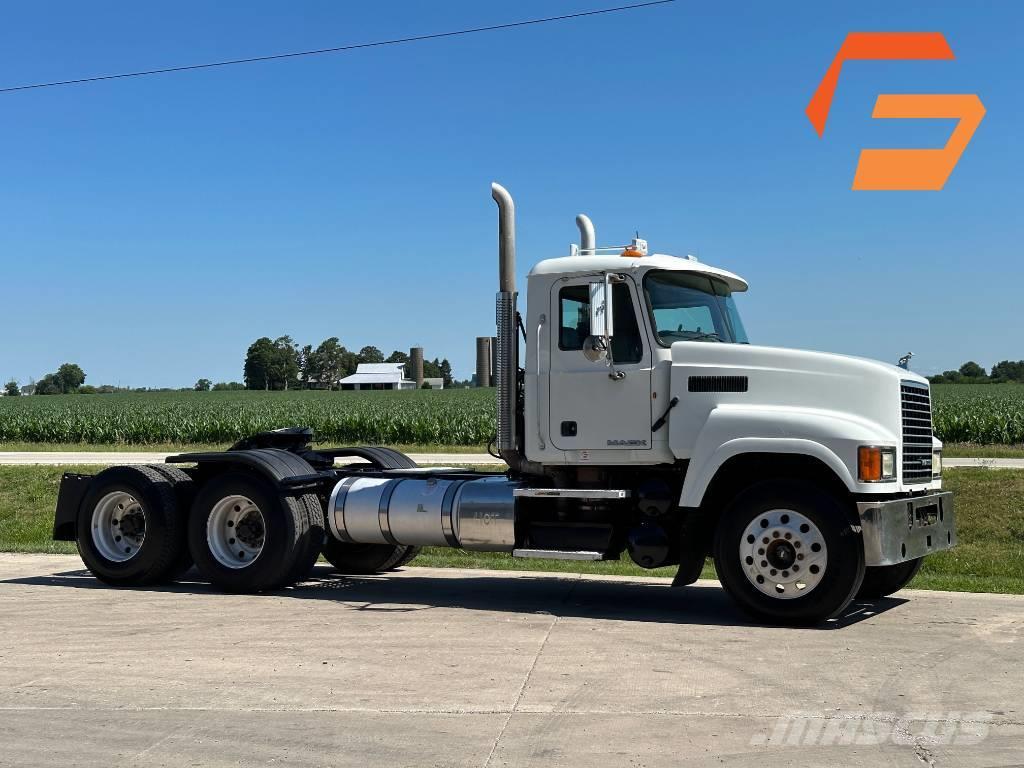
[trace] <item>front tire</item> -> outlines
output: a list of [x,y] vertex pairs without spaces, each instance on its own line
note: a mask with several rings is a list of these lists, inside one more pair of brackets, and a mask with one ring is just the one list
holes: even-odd
[[784,624],[803,624],[816,623],[838,615],[846,608],[860,587],[865,571],[863,547],[860,536],[854,528],[840,499],[825,491],[803,483],[774,481],[759,484],[741,493],[725,510],[718,527],[714,549],[715,565],[722,584],[733,600],[747,613],[761,621]]
[[894,565],[886,566],[868,567],[862,584],[857,594],[857,599],[877,599],[886,597],[900,590],[910,583],[920,570],[923,563],[923,557]]
[[229,471],[210,480],[197,494],[189,520],[189,549],[200,573],[218,588],[233,592],[256,592],[273,590],[306,578],[312,567],[312,553],[318,540],[316,515],[303,499],[281,495],[267,479],[245,472]]

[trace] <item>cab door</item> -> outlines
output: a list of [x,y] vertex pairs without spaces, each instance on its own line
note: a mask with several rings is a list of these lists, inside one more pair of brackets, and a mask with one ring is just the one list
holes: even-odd
[[[610,347],[610,360],[591,361],[584,353],[585,342],[590,335],[590,282],[604,277],[583,276],[555,282],[551,294],[552,333],[549,378],[549,433],[552,445],[561,450],[584,450],[590,452],[614,450],[650,450],[652,434],[651,395],[652,352],[642,330],[647,326],[639,309],[644,306],[638,286],[630,276],[612,285],[613,332]],[[590,460],[599,461],[601,456],[595,455]]]

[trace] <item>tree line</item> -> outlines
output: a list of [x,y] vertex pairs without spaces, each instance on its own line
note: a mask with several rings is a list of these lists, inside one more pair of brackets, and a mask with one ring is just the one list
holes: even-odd
[[[395,350],[386,358],[381,350],[374,346],[365,346],[357,352],[351,351],[341,344],[338,337],[331,337],[323,341],[315,348],[311,345],[300,346],[288,335],[273,340],[268,337],[260,337],[248,347],[244,364],[244,385],[248,390],[338,389],[341,379],[353,374],[360,363],[409,363],[408,353]],[[445,387],[449,387],[454,383],[451,366],[447,359],[424,360],[424,378],[442,378]],[[413,371],[406,369],[406,375],[411,376]]]
[[[6,396],[18,396],[22,394],[103,394],[121,392],[212,391],[319,389],[331,390],[338,389],[340,380],[355,372],[359,363],[401,363],[407,366],[405,376],[412,377],[408,353],[396,350],[387,357],[376,346],[365,346],[357,352],[352,352],[342,345],[338,337],[329,337],[315,348],[311,345],[299,346],[287,335],[273,340],[262,336],[248,347],[244,364],[244,382],[214,382],[202,377],[191,388],[132,388],[109,385],[85,386],[86,374],[76,363],[66,363],[23,390],[14,378],[4,385],[3,391]],[[441,378],[446,388],[461,383],[454,380],[448,359],[436,359],[423,361],[424,378]]]
[[[48,374],[38,381],[30,385],[28,389],[33,394],[42,394],[49,395],[78,393],[84,391],[98,391],[93,387],[84,386],[86,375],[81,367],[74,363],[63,363],[56,372]],[[4,386],[4,395],[9,396],[18,396],[22,394],[22,390],[17,381],[11,378]]]
[[1004,360],[992,366],[991,371],[987,370],[975,361],[969,361],[965,363],[957,370],[949,370],[937,375],[928,377],[930,382],[935,383],[1000,383],[1013,382],[1024,383],[1024,360],[1014,361]]

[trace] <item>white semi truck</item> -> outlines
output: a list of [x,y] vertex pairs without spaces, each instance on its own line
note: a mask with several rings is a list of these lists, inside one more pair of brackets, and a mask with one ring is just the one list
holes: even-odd
[[607,560],[627,555],[644,569],[678,565],[677,586],[694,582],[710,556],[722,585],[741,608],[761,620],[782,623],[813,623],[840,614],[855,597],[872,598],[894,593],[916,574],[925,556],[955,546],[953,495],[941,491],[941,444],[933,435],[928,381],[897,366],[846,356],[750,345],[732,296],[748,288],[738,275],[691,259],[649,253],[642,239],[614,248],[598,248],[591,221],[578,215],[581,242],[565,257],[542,260],[529,272],[525,318],[517,311],[514,200],[496,183],[491,190],[499,210],[496,382],[498,406],[496,448],[509,470],[492,474],[447,468],[420,468],[399,452],[381,447],[314,449],[309,429],[289,428],[254,436],[225,451],[170,456],[166,465],[109,468],[94,476],[65,474],[59,494],[53,538],[76,541],[84,563],[100,579],[117,586],[171,581],[193,565],[214,585],[232,591],[272,590],[305,580],[321,553],[342,573],[377,573],[404,565],[424,546],[445,546],[524,557]]

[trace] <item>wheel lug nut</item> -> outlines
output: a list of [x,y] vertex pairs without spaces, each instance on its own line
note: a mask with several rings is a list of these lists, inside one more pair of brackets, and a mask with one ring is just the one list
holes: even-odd
[[802,554],[798,554],[796,559],[801,561],[804,559],[804,555]]
[[778,531],[774,531],[772,534],[773,539],[774,538],[778,538],[779,537],[779,533]]
[[790,540],[792,538],[792,534],[788,532],[786,533],[785,533],[784,537],[786,540]]
[[229,540],[229,544],[234,544],[236,540],[234,538],[230,538]]
[[782,575],[785,579],[786,578],[789,576],[789,572],[788,570],[784,570],[783,572],[782,570]]

